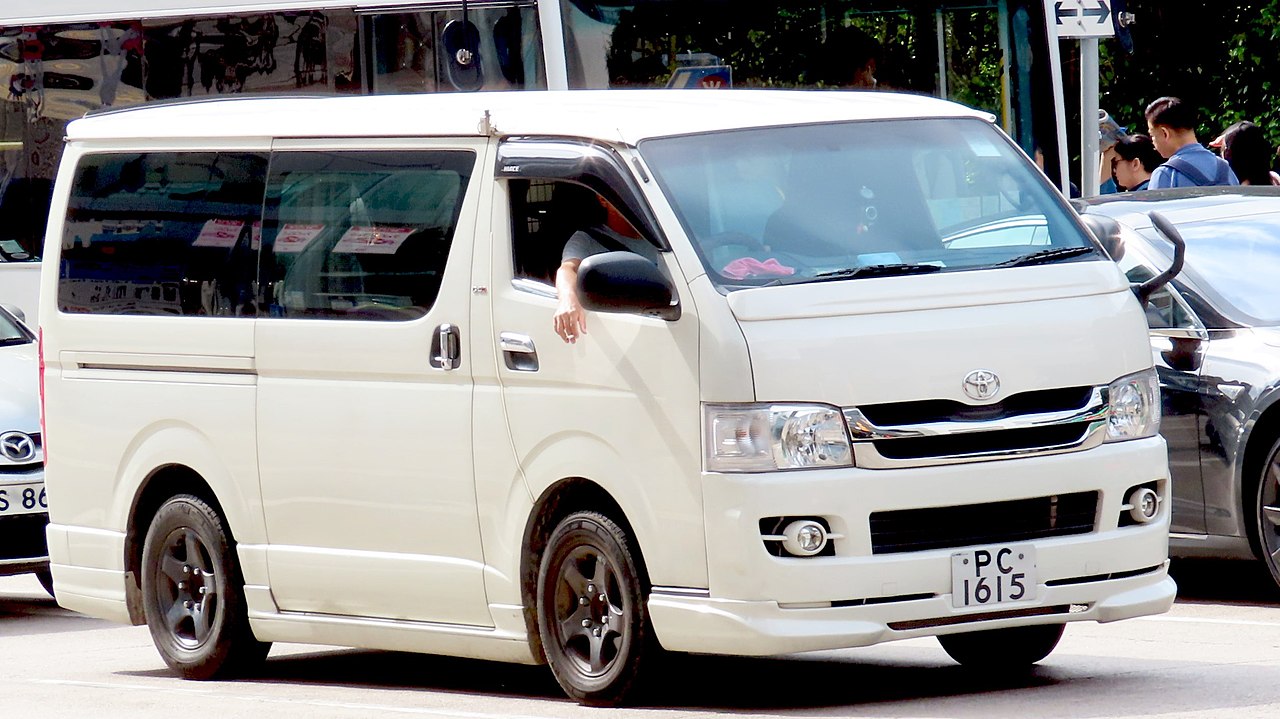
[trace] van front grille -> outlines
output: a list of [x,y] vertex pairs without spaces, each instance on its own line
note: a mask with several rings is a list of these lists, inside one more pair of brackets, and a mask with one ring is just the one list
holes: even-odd
[[857,466],[870,469],[884,469],[995,460],[1021,456],[1079,451],[1100,445],[1110,413],[1108,386],[1043,390],[1014,394],[1004,400],[985,405],[967,405],[953,400],[931,400],[843,408]]
[[901,460],[937,457],[1016,452],[1030,448],[1041,449],[1078,444],[1090,429],[1090,423],[1080,422],[1071,424],[984,432],[882,440],[873,442],[878,452],[885,458]]
[[983,405],[971,405],[952,400],[927,400],[858,406],[864,416],[877,426],[911,425],[940,422],[964,422],[997,420],[1024,415],[1066,411],[1081,408],[1089,401],[1093,388],[1085,386],[1030,391],[1014,394],[999,402]]
[[887,554],[991,544],[999,544],[1089,533],[1095,529],[1098,500],[1098,492],[1075,493],[1001,502],[944,507],[875,512],[869,517],[873,554]]

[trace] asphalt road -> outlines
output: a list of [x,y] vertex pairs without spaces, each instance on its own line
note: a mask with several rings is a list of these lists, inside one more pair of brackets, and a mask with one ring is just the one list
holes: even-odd
[[1082,717],[1089,718],[1280,717],[1280,595],[1256,564],[1229,562],[1184,562],[1173,567],[1182,592],[1170,614],[1107,625],[1072,624],[1058,649],[1029,675],[1012,680],[989,677],[957,667],[930,638],[868,648],[773,659],[675,658],[665,668],[660,686],[642,707],[624,710],[586,709],[566,701],[545,669],[418,655],[294,645],[275,646],[262,674],[251,680],[199,683],[173,678],[156,654],[146,628],[110,624],[61,610],[31,576],[0,578],[0,719],[200,717],[215,719],[259,718],[456,717],[460,719],[546,719],[621,715],[670,719],[731,713],[743,717]]

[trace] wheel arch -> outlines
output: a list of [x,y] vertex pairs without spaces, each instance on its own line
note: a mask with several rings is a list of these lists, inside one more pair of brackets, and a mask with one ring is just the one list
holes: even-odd
[[131,624],[138,625],[145,623],[142,605],[141,570],[143,547],[146,535],[156,514],[165,501],[175,496],[189,494],[198,497],[212,506],[224,520],[229,540],[234,547],[235,538],[224,508],[212,487],[201,474],[189,466],[173,463],[157,467],[142,481],[135,493],[129,512],[124,544],[124,563],[126,579],[126,601]]
[[538,629],[537,612],[537,578],[542,555],[553,530],[564,517],[579,511],[597,511],[615,521],[627,534],[642,582],[642,590],[646,595],[651,585],[645,559],[633,525],[618,501],[601,485],[583,477],[569,477],[554,483],[544,490],[535,502],[525,527],[521,550],[520,573],[520,589],[525,624],[533,654],[541,662],[546,660]]

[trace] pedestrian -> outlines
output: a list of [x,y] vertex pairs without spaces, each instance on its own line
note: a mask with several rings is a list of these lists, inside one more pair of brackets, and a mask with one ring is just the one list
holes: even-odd
[[1128,136],[1127,128],[1119,125],[1105,109],[1099,109],[1099,146],[1100,150],[1099,175],[1099,194],[1112,194],[1120,190],[1114,177],[1112,170],[1116,160],[1115,145],[1121,139]]
[[1127,191],[1147,190],[1153,171],[1163,163],[1164,159],[1156,149],[1150,136],[1140,133],[1119,138],[1113,148],[1114,156],[1111,161],[1110,172],[1117,185]]
[[1241,185],[1252,185],[1259,186],[1280,185],[1280,178],[1271,168],[1275,150],[1267,139],[1262,128],[1253,122],[1241,121],[1230,126],[1220,136],[1210,143],[1210,147],[1220,147],[1222,151],[1222,158],[1227,161],[1236,175]]
[[1195,130],[1197,119],[1193,108],[1178,98],[1165,96],[1149,104],[1145,112],[1150,136],[1156,149],[1167,160],[1153,172],[1149,182],[1149,189],[1180,187],[1222,185],[1238,185],[1238,181],[1229,164],[1215,155],[1197,141]]

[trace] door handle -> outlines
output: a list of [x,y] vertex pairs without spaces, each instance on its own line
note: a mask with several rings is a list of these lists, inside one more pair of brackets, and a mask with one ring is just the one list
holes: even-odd
[[460,332],[457,327],[448,322],[437,327],[432,340],[430,364],[434,368],[446,370],[453,370],[459,368],[461,361],[461,351]]
[[532,372],[538,371],[539,365],[535,344],[529,336],[518,333],[504,331],[499,334],[499,343],[507,368],[515,371]]

